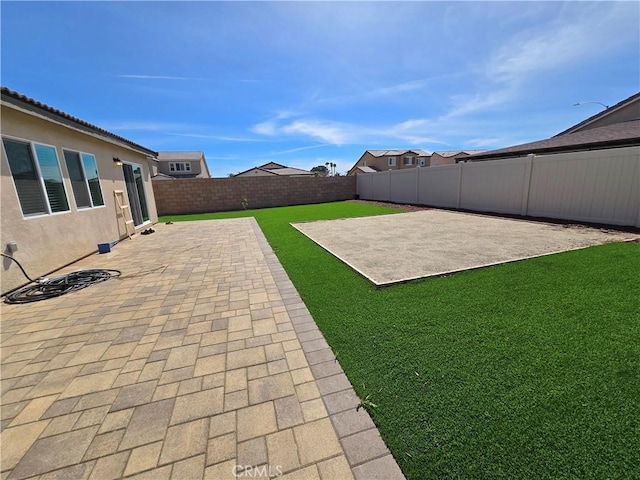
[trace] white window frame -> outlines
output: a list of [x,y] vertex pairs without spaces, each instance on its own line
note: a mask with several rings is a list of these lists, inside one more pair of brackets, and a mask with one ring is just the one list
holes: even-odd
[[[95,154],[78,150],[73,148],[68,148],[62,147],[63,157],[64,159],[64,152],[67,151],[72,153],[76,153],[79,155],[80,163],[85,185],[89,196],[90,206],[85,206],[79,207],[76,202],[75,195],[75,191],[73,196],[74,202],[78,211],[82,211],[107,207],[106,206],[106,202],[101,183],[100,184],[101,176],[98,167],[98,162]],[[94,159],[98,173],[98,183],[103,202],[103,205],[95,205],[90,190],[84,163],[82,156],[83,155],[91,155]],[[70,183],[71,182],[71,178],[67,169],[67,175]],[[65,157],[65,169],[67,167]],[[72,191],[73,193],[73,185],[71,185]]]
[[393,167],[391,166],[396,166],[396,157],[388,157],[388,166]]
[[191,162],[170,162],[169,164],[170,172],[178,173],[183,172],[191,172]]
[[[146,183],[144,180],[141,185],[146,205],[147,212],[150,220],[143,220],[143,222],[138,225],[134,225],[137,230],[142,227],[152,223],[151,216],[151,212],[149,200]],[[145,173],[145,170],[143,164],[130,161],[123,161],[123,165],[128,165],[135,169],[136,167],[140,168],[141,175]],[[125,184],[125,192],[127,195],[127,202],[129,202],[127,186],[126,185],[126,178],[124,174],[124,170],[121,166],[122,177]],[[129,208],[133,208],[131,205]],[[137,184],[136,187],[137,190]]]
[[[71,213],[71,207],[68,192],[65,183],[65,178],[62,172],[60,160],[57,149],[54,145],[44,143],[7,135],[2,135],[0,139],[1,147],[8,164],[9,164],[9,159],[2,139],[28,144],[30,149],[35,168],[35,172],[38,177],[41,193],[44,199],[45,212],[25,215],[22,209],[22,207],[12,172],[9,165],[9,171],[11,175],[12,183],[23,219],[27,220],[56,215],[62,215]],[[47,147],[52,148],[55,154],[61,176],[62,184],[67,202],[68,210],[57,212],[53,212],[48,197],[46,187],[35,148],[36,144]]]
[[414,157],[412,156],[405,156],[404,159],[404,165],[414,165]]

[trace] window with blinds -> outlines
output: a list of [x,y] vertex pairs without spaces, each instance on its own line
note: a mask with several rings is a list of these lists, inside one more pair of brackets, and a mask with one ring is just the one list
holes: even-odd
[[89,208],[99,206],[103,206],[104,202],[99,181],[99,177],[95,157],[91,154],[76,152],[74,151],[64,150],[65,161],[71,182],[77,208]]
[[50,146],[7,138],[3,138],[2,140],[21,208],[24,216],[42,215],[69,211],[69,205],[55,148]]

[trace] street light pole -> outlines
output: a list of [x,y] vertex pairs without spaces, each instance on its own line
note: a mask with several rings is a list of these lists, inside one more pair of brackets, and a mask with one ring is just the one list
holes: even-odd
[[579,102],[574,104],[573,106],[578,106],[586,104],[596,104],[600,105],[606,109],[610,108],[609,106],[604,104],[600,102],[594,101],[588,101],[584,102]]

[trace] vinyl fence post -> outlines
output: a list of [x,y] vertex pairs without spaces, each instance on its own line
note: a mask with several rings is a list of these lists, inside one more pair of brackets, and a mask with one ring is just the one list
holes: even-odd
[[419,194],[420,188],[419,190],[420,182],[420,169],[421,169],[417,164],[415,168],[416,172],[415,174],[416,180],[415,201],[416,204],[420,204],[419,198]]
[[458,187],[456,209],[460,209],[461,202],[462,186],[462,179],[464,162],[461,162],[457,164],[459,167]]
[[535,155],[530,153],[527,158],[524,177],[523,182],[523,187],[521,207],[521,216],[527,216],[528,212],[528,207],[529,199],[531,184],[532,168]]

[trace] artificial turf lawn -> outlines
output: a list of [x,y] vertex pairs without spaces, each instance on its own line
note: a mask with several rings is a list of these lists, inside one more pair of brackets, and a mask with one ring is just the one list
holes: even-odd
[[254,216],[333,350],[361,399],[370,394],[372,416],[407,479],[457,478],[640,478],[640,243],[615,243],[378,289],[291,227],[289,222],[389,213],[397,210],[347,202],[216,214],[160,218],[171,221]]

